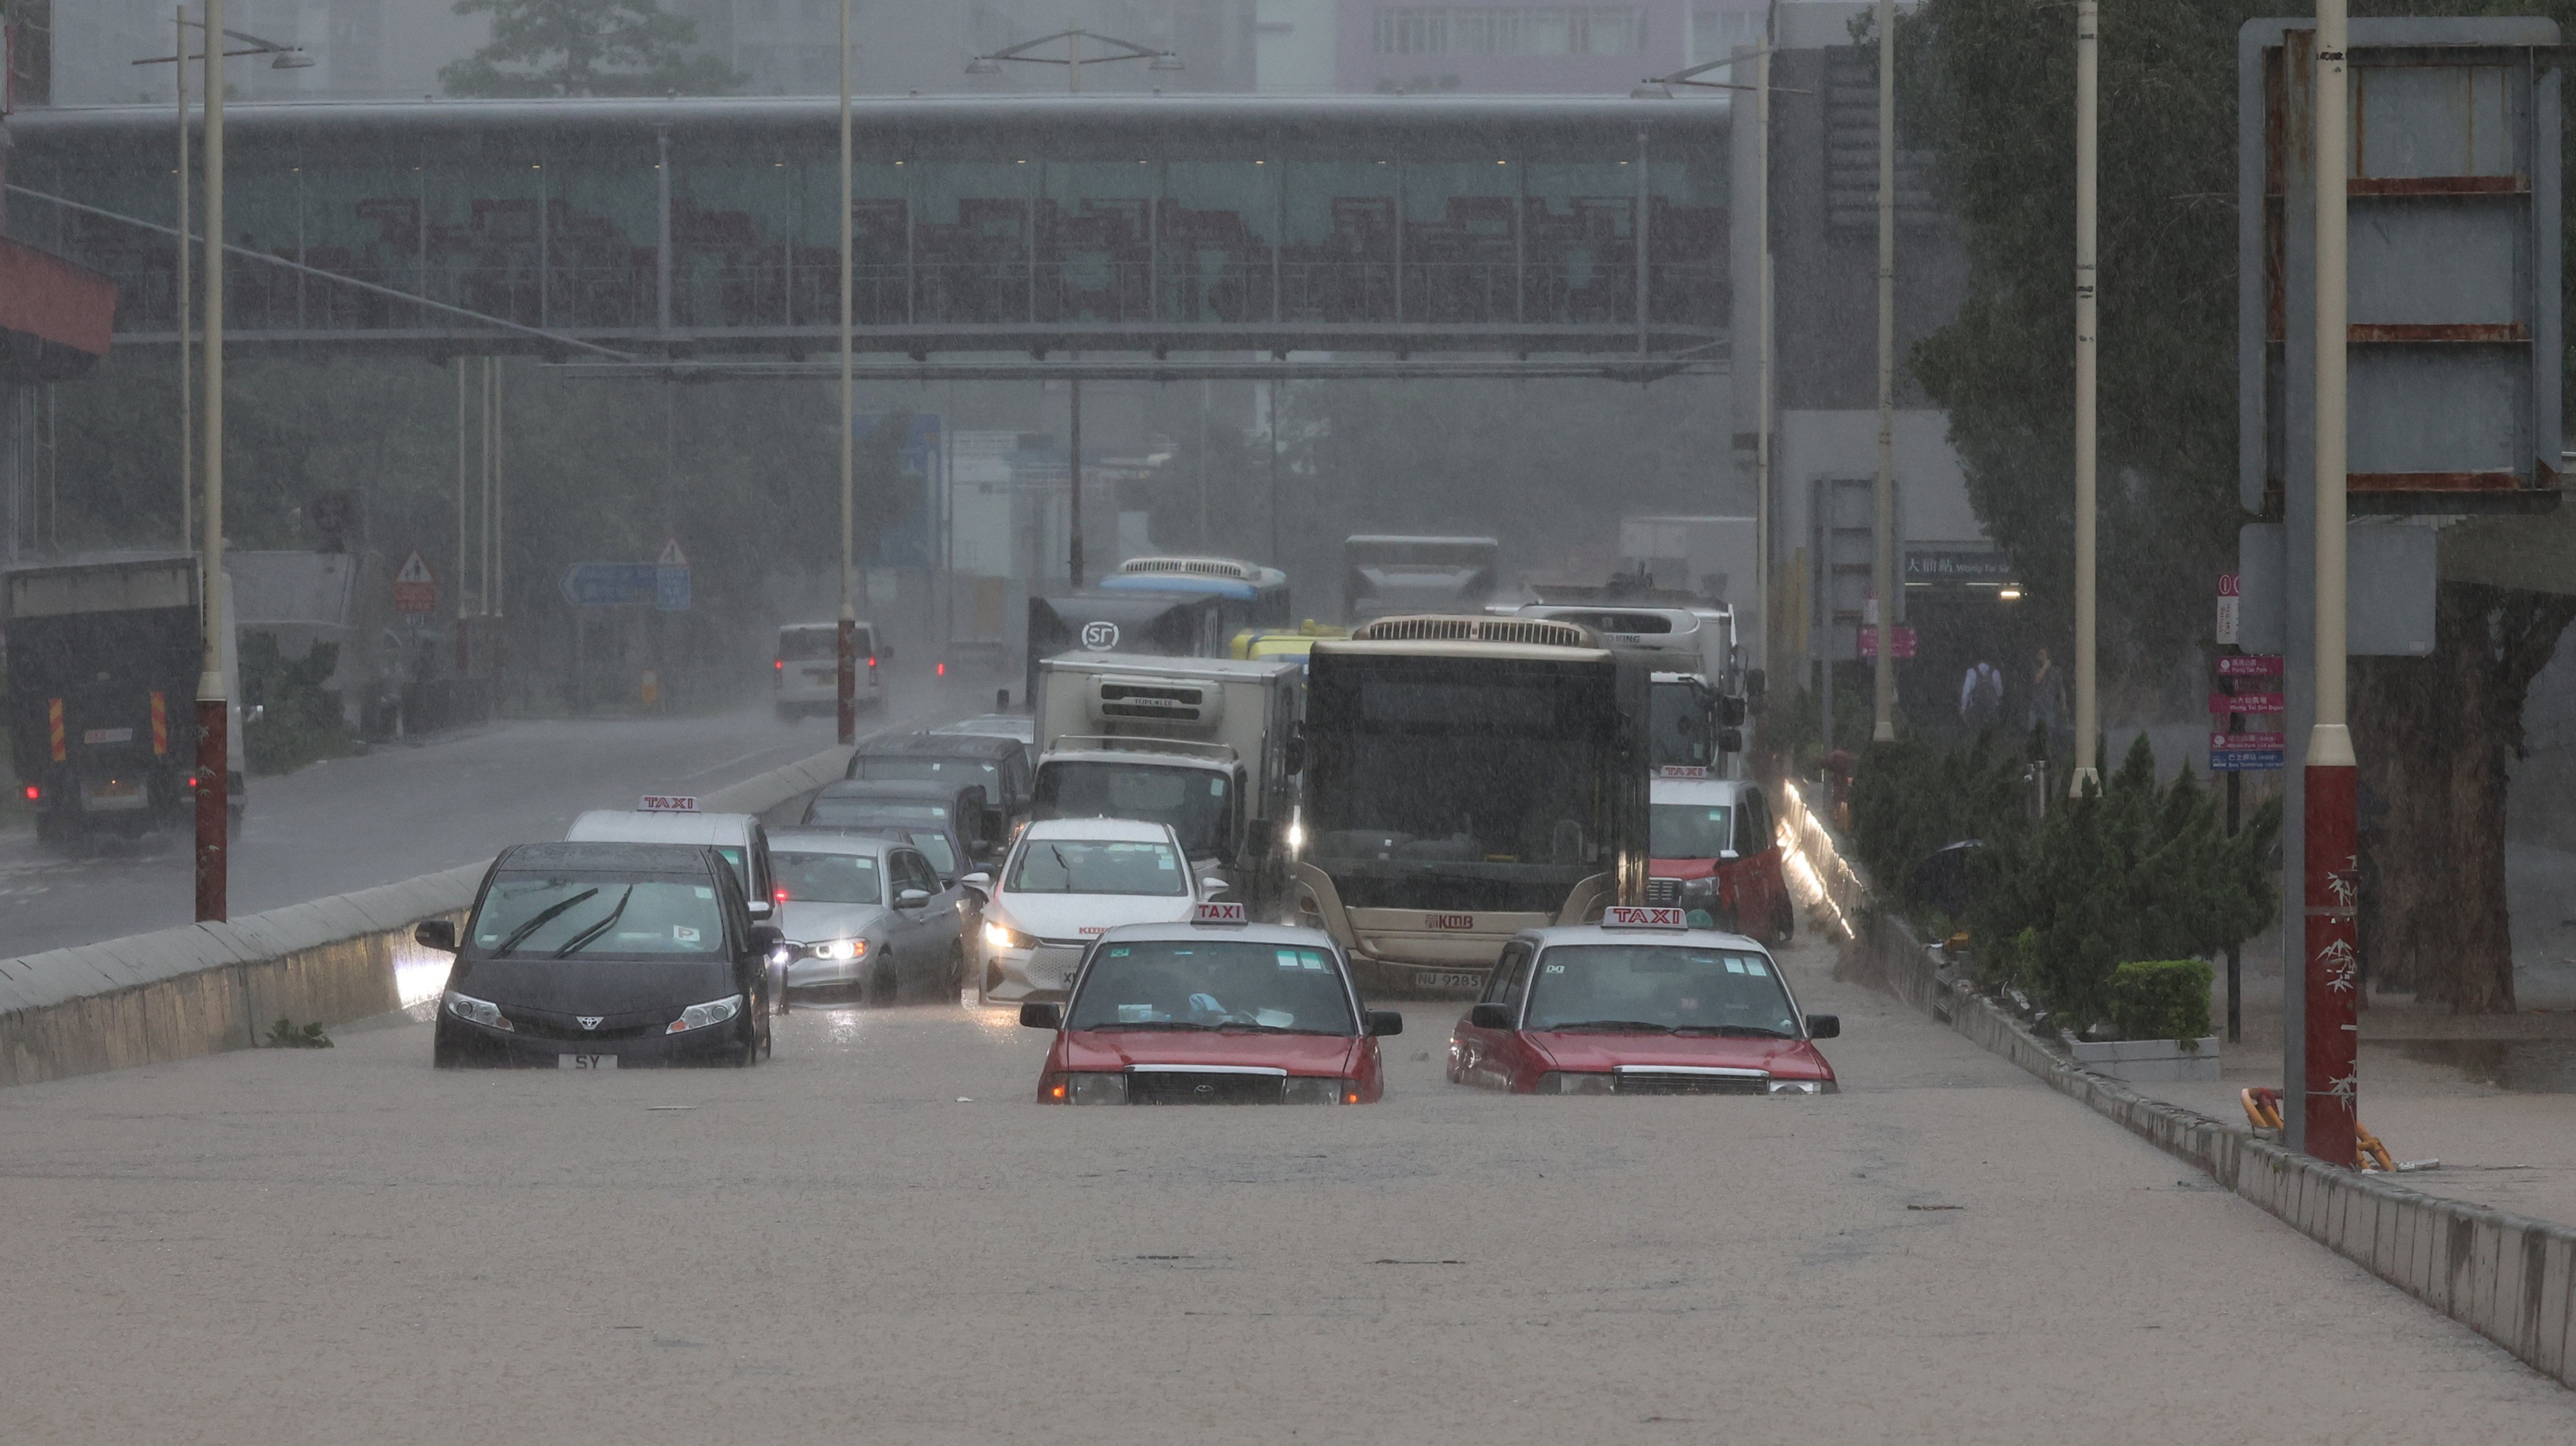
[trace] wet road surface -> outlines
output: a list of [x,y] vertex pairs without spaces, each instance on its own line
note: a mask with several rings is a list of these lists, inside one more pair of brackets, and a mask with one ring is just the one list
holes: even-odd
[[1843,1013],[1842,1095],[1813,1099],[1511,1099],[1446,1085],[1438,1059],[1457,1005],[1407,1004],[1386,1104],[1345,1109],[1072,1110],[1028,1104],[1045,1039],[1002,1012],[942,1007],[799,1013],[781,1022],[777,1058],[749,1072],[434,1074],[422,1025],[348,1032],[333,1051],[239,1054],[0,1092],[0,1236],[12,1272],[0,1325],[0,1390],[19,1440],[84,1441],[1387,1441],[2562,1442],[2576,1438],[2576,1397],[1932,1021],[1823,978],[1827,951],[1803,945],[1790,961],[1809,1008]]

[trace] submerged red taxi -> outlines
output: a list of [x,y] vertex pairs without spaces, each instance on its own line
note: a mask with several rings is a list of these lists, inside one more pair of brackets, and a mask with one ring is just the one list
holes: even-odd
[[1837,1090],[1835,1071],[1814,1043],[1840,1034],[1836,1015],[1802,1015],[1790,985],[1766,950],[1742,935],[1689,927],[1679,907],[1611,907],[1600,924],[1525,931],[1506,946],[1481,998],[1454,1029],[1447,1066],[1450,1081],[1526,1094],[1818,1094]]
[[1402,1032],[1400,1013],[1364,1010],[1344,959],[1327,934],[1310,929],[1248,923],[1242,904],[1202,903],[1190,923],[1126,925],[1109,930],[1085,953],[1065,1004],[1023,1004],[1021,1024],[1058,1031],[1042,1071],[1037,1099],[1053,1104],[1358,1104],[1378,1101],[1385,1085],[1379,1038]]

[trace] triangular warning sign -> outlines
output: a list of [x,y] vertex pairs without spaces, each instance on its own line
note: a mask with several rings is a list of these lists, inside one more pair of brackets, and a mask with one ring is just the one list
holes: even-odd
[[436,579],[421,553],[412,551],[395,576],[394,581],[399,584],[433,584]]
[[666,567],[690,567],[689,561],[675,537],[667,540],[657,559],[657,566]]

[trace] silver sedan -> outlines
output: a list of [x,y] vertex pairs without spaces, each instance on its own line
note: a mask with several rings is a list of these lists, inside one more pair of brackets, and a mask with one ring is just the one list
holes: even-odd
[[780,897],[777,923],[792,947],[782,987],[800,1002],[830,996],[886,1005],[905,998],[955,1002],[966,971],[965,936],[978,901],[970,891],[944,881],[910,840],[841,831],[790,829],[770,834],[772,862]]

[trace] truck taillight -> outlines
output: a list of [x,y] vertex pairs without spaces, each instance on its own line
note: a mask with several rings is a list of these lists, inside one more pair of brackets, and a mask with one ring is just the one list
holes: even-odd
[[945,673],[945,662],[942,661],[936,664],[935,671],[935,676],[944,677]]
[[868,667],[872,670],[876,669],[878,665],[878,659],[874,656],[870,656],[867,661]]
[[783,672],[784,664],[783,658],[774,659],[774,669]]

